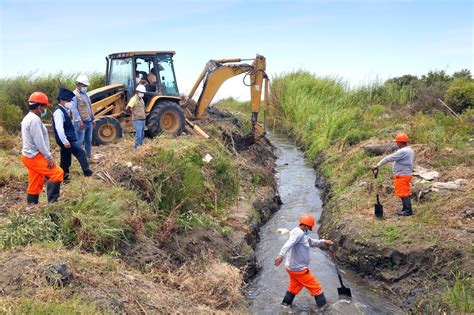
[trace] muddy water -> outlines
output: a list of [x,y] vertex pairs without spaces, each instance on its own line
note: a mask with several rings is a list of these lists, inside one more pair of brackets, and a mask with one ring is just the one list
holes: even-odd
[[[322,311],[317,309],[315,302],[305,288],[297,295],[291,308],[283,307],[280,304],[287,289],[288,277],[283,262],[278,268],[273,265],[274,260],[282,246],[290,235],[283,230],[290,230],[296,226],[300,215],[309,212],[318,219],[321,215],[322,207],[320,192],[315,186],[315,171],[306,164],[302,152],[296,148],[294,144],[283,138],[276,135],[270,135],[270,139],[277,149],[277,178],[280,196],[283,203],[280,209],[260,231],[260,240],[256,251],[258,262],[262,268],[259,274],[249,286],[247,292],[247,297],[251,304],[251,311],[256,314],[276,314],[280,313],[301,314],[315,314],[323,312],[325,314],[402,314],[401,310],[392,304],[385,298],[373,292],[361,278],[347,270],[343,270],[343,279],[345,286],[350,287],[353,295],[352,300],[339,298],[336,288],[340,287],[334,264],[324,251],[316,248],[311,250],[311,258],[310,269],[323,287],[329,306]],[[313,231],[311,237],[318,238],[317,232]]]

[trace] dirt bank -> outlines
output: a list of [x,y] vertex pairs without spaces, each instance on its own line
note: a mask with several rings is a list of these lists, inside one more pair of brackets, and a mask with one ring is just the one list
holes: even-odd
[[[329,181],[322,170],[322,164],[326,161],[324,155],[319,155],[314,163],[314,167],[318,174],[316,184],[322,191],[325,205],[321,220],[320,234],[335,240],[338,247],[337,257],[347,267],[363,276],[374,287],[384,291],[392,301],[408,311],[415,312],[438,312],[447,306],[447,291],[456,296],[461,306],[465,298],[469,299],[470,274],[474,271],[472,245],[472,199],[466,198],[472,189],[472,182],[458,191],[430,192],[428,196],[420,199],[418,193],[424,188],[415,183],[412,199],[415,215],[411,217],[396,217],[395,212],[399,207],[399,201],[393,194],[389,176],[376,188],[381,191],[385,212],[385,220],[375,220],[373,213],[373,207],[375,191],[370,182],[374,181],[367,176],[356,186],[341,195],[334,192]],[[450,180],[462,173],[463,178],[472,178],[472,171],[459,165],[455,168],[448,168],[442,176],[442,180]],[[419,152],[424,148],[416,147],[414,152],[418,153],[417,163],[427,166],[428,160]],[[451,292],[449,287],[463,286],[462,292]],[[441,221],[429,228],[423,225],[440,219]],[[439,158],[433,152],[431,159]]]
[[[261,142],[249,148],[239,147],[239,143],[229,143],[225,135],[239,134],[239,129],[231,120],[211,118],[201,123],[214,139],[205,140],[187,136],[176,138],[161,137],[147,142],[140,151],[131,151],[132,139],[127,137],[112,145],[93,148],[96,163],[91,165],[96,175],[92,178],[83,178],[74,161],[71,183],[63,185],[61,201],[51,207],[40,201],[40,207],[27,208],[22,197],[26,175],[13,147],[2,152],[2,161],[7,161],[10,171],[1,183],[1,205],[0,238],[2,242],[0,253],[0,305],[5,313],[24,312],[66,312],[89,313],[115,312],[136,313],[204,311],[213,312],[224,310],[248,313],[240,286],[258,271],[254,252],[258,229],[280,206],[273,177],[274,157],[271,146]],[[211,162],[200,161],[208,153],[214,158]],[[169,198],[169,191],[184,198]]]

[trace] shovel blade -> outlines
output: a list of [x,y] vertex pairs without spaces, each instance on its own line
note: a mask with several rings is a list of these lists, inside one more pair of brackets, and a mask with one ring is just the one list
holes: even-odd
[[339,287],[338,289],[337,287],[338,293],[339,295],[348,296],[348,297],[352,297],[350,288],[344,287]]
[[380,204],[375,204],[374,207],[374,212],[376,217],[379,218],[383,218],[383,206]]

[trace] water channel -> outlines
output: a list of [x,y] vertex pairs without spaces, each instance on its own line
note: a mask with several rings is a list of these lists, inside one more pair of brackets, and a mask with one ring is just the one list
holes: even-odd
[[[279,210],[260,231],[260,241],[257,246],[256,253],[259,264],[262,268],[259,274],[252,282],[247,289],[247,297],[251,304],[250,310],[255,314],[345,314],[402,314],[402,310],[389,302],[387,298],[374,292],[361,277],[347,270],[343,270],[343,280],[345,285],[351,288],[352,294],[351,300],[338,297],[337,290],[340,286],[333,262],[326,252],[319,249],[312,249],[310,269],[322,285],[329,305],[322,311],[317,308],[314,300],[305,288],[296,297],[291,308],[284,307],[280,305],[287,288],[289,280],[283,262],[279,267],[275,267],[273,262],[289,235],[285,230],[290,230],[297,226],[299,216],[305,213],[311,213],[318,220],[323,209],[319,191],[315,186],[315,172],[310,166],[306,165],[303,154],[290,140],[272,133],[269,137],[276,148],[277,161],[276,165],[278,188],[283,204]],[[318,238],[317,232],[313,230],[311,237]]]

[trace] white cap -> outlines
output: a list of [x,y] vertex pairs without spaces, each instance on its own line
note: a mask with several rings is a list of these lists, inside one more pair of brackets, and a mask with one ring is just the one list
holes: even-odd
[[146,90],[145,86],[140,84],[140,86],[139,84],[136,88],[136,92],[142,92],[142,93],[146,92]]
[[89,78],[88,79],[87,75],[82,74],[77,77],[76,82],[81,83],[87,86],[89,86],[90,85]]

